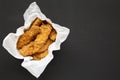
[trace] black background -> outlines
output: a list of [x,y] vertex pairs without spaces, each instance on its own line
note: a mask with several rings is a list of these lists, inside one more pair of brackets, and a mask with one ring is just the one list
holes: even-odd
[[[0,0],[0,80],[120,80],[120,2],[116,0]],[[39,6],[44,14],[54,22],[67,27],[71,30],[70,34],[67,39],[61,46],[61,50],[59,51],[55,51],[54,54],[55,57],[47,67],[41,76],[37,79],[30,74],[27,70],[22,67],[21,66],[22,60],[20,60],[16,59],[9,54],[2,46],[2,42],[5,37],[8,33],[17,31],[16,30],[16,29],[24,24],[23,15],[24,11],[28,8],[29,4],[34,1],[36,1]]]

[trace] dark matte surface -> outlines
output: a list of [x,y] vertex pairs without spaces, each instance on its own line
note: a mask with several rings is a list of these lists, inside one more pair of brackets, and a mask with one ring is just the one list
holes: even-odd
[[[0,80],[120,80],[120,2],[116,0],[0,0]],[[70,35],[69,36],[67,40],[62,44],[61,49],[60,51],[55,51],[54,54],[55,56],[51,63],[49,64],[43,74],[37,79],[34,77],[26,70],[20,65],[22,61],[23,60],[18,60],[11,56],[2,46],[2,41],[7,34],[11,32],[15,32],[18,27],[22,26],[24,22],[23,18],[23,14],[26,9],[28,8],[29,4],[34,1],[38,1],[37,2],[43,13],[53,21],[53,22],[66,26],[71,29]]]

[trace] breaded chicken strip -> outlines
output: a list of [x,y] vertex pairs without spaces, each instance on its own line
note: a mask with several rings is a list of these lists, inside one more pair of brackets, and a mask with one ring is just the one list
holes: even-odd
[[53,29],[50,34],[50,39],[54,41],[55,41],[57,33],[55,30],[56,29]]
[[48,49],[48,48],[53,41],[49,39],[48,39],[44,45],[42,46],[38,52],[40,53],[43,52]]
[[31,26],[40,26],[42,22],[43,21],[38,18],[36,18],[32,24]]
[[32,56],[34,60],[38,60],[44,58],[48,53],[48,48],[53,41],[49,39],[48,39],[44,46],[42,46],[40,50],[36,53],[32,55]]
[[24,46],[29,43],[33,40],[34,40],[34,39],[37,35],[38,34],[40,33],[40,29],[39,26],[33,26],[28,30],[27,30],[24,34],[19,37],[17,44],[17,48],[20,49]]
[[48,50],[45,50],[45,51],[41,53],[37,53],[33,55],[32,56],[34,60],[39,60],[43,58],[48,54]]
[[41,25],[40,29],[40,33],[37,35],[36,39],[28,44],[29,45],[24,46],[19,50],[20,52],[23,56],[27,56],[32,55],[38,52],[39,52],[40,49],[46,42],[52,29],[52,26],[49,24],[43,24],[45,25]]
[[29,29],[27,30],[25,30],[24,34],[21,35],[18,40],[17,45],[18,50],[19,49],[23,47],[25,45],[29,43],[33,40],[35,40],[33,39],[37,36],[36,35],[40,33],[39,25],[42,24],[42,20],[41,20],[38,18],[37,17],[31,25]]

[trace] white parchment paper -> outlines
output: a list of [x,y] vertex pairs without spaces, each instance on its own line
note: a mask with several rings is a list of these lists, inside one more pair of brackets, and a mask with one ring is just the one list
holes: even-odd
[[[31,3],[27,10],[26,10],[24,14],[24,18],[25,22],[24,21],[24,26],[19,27],[16,32],[17,33],[9,33],[5,38],[3,41],[3,47],[14,57],[18,59],[23,59],[23,61],[21,65],[23,67],[28,70],[31,74],[37,78],[40,76],[46,67],[53,58],[53,56],[52,52],[55,50],[60,50],[60,46],[63,41],[65,41],[70,31],[68,28],[64,27],[54,23],[42,13],[40,9],[36,3],[37,2],[32,2],[34,3]],[[43,20],[46,20],[51,23],[53,27],[57,32],[57,34],[55,42],[54,42],[49,46],[48,51],[48,55],[44,58],[40,60],[32,60],[32,57],[28,56],[29,57],[23,57],[18,51],[16,47],[16,44],[18,39],[20,35],[24,33],[24,29],[25,29],[29,28],[31,23],[33,22],[36,17],[37,17]]]

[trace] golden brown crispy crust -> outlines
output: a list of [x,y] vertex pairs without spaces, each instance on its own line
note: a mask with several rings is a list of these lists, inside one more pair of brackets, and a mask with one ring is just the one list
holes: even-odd
[[38,18],[37,17],[30,27],[30,29],[26,30],[25,30],[24,34],[20,36],[18,41],[17,44],[17,48],[19,49],[23,47],[25,45],[29,43],[33,40],[34,40],[35,36],[40,33],[40,30],[39,25],[43,22]]
[[48,49],[48,48],[53,41],[50,39],[48,39],[44,45],[40,48],[38,52],[40,53],[43,52]]
[[46,56],[48,53],[48,48],[50,44],[54,41],[55,41],[56,37],[56,33],[57,34],[55,30],[53,29],[51,24],[44,20],[45,21],[43,21],[38,18],[36,18],[34,22],[33,20],[33,23],[32,23],[30,28],[23,33],[25,34],[22,34],[18,40],[17,44],[17,48],[19,51],[21,55],[26,56],[32,56],[33,58],[33,59],[37,60],[42,58]]
[[35,36],[40,33],[40,30],[38,26],[33,26],[29,29],[31,30],[26,31],[23,35],[20,36],[20,38],[17,43],[17,48],[19,49],[23,47],[25,45],[29,43],[33,40],[34,40]]
[[43,58],[48,54],[48,50],[45,50],[45,51],[41,53],[37,53],[33,55],[32,56],[34,60],[39,60]]
[[42,22],[43,21],[38,18],[36,18],[31,25],[32,26],[40,26]]
[[54,41],[55,41],[57,33],[55,30],[56,29],[53,29],[50,34],[50,39]]

